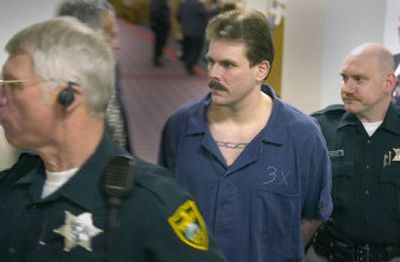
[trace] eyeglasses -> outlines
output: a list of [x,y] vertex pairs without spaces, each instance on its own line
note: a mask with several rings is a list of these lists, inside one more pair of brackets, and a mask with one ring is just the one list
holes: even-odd
[[12,87],[10,88],[16,87],[25,82],[27,81],[25,80],[6,80],[0,79],[0,91],[2,91],[7,87]]

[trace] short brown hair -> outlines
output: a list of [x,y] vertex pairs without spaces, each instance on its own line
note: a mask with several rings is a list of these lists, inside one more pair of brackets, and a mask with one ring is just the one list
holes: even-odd
[[247,47],[247,51],[246,56],[249,61],[251,66],[253,66],[267,59],[271,67],[274,59],[275,51],[270,30],[270,24],[267,18],[261,12],[253,10],[253,11],[232,10],[230,11],[224,12],[210,20],[206,30],[206,37],[207,41],[222,39],[235,40],[243,41]]

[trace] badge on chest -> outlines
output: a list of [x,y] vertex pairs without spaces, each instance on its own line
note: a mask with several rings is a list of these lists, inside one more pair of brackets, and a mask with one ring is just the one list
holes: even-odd
[[64,237],[64,251],[68,252],[77,246],[80,246],[84,248],[89,251],[92,251],[91,244],[92,238],[104,231],[93,225],[92,214],[86,212],[76,216],[65,210],[65,223],[60,227],[54,230],[54,232]]

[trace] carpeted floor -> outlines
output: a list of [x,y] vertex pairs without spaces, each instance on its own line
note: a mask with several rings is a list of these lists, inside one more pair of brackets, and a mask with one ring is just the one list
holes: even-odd
[[123,20],[119,20],[120,31],[119,38],[121,47],[118,53],[118,58],[121,68],[122,88],[121,92],[123,104],[127,114],[130,140],[135,154],[136,155],[148,161],[155,163],[157,159],[159,145],[161,132],[163,126],[168,117],[180,106],[190,100],[204,96],[208,90],[206,72],[204,68],[200,67],[195,68],[197,75],[195,76],[188,75],[184,70],[182,62],[177,58],[176,53],[177,44],[171,39],[169,45],[165,51],[166,60],[165,67],[161,68],[157,68],[152,65],[152,45],[153,37],[151,32],[145,27],[132,24]]

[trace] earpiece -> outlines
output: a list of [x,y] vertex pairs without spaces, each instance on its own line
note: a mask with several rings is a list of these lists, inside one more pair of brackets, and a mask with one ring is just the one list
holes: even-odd
[[74,91],[72,87],[74,83],[72,82],[68,82],[68,87],[64,89],[59,93],[58,97],[58,101],[61,105],[62,107],[66,108],[70,105],[71,105],[75,98],[74,93]]

